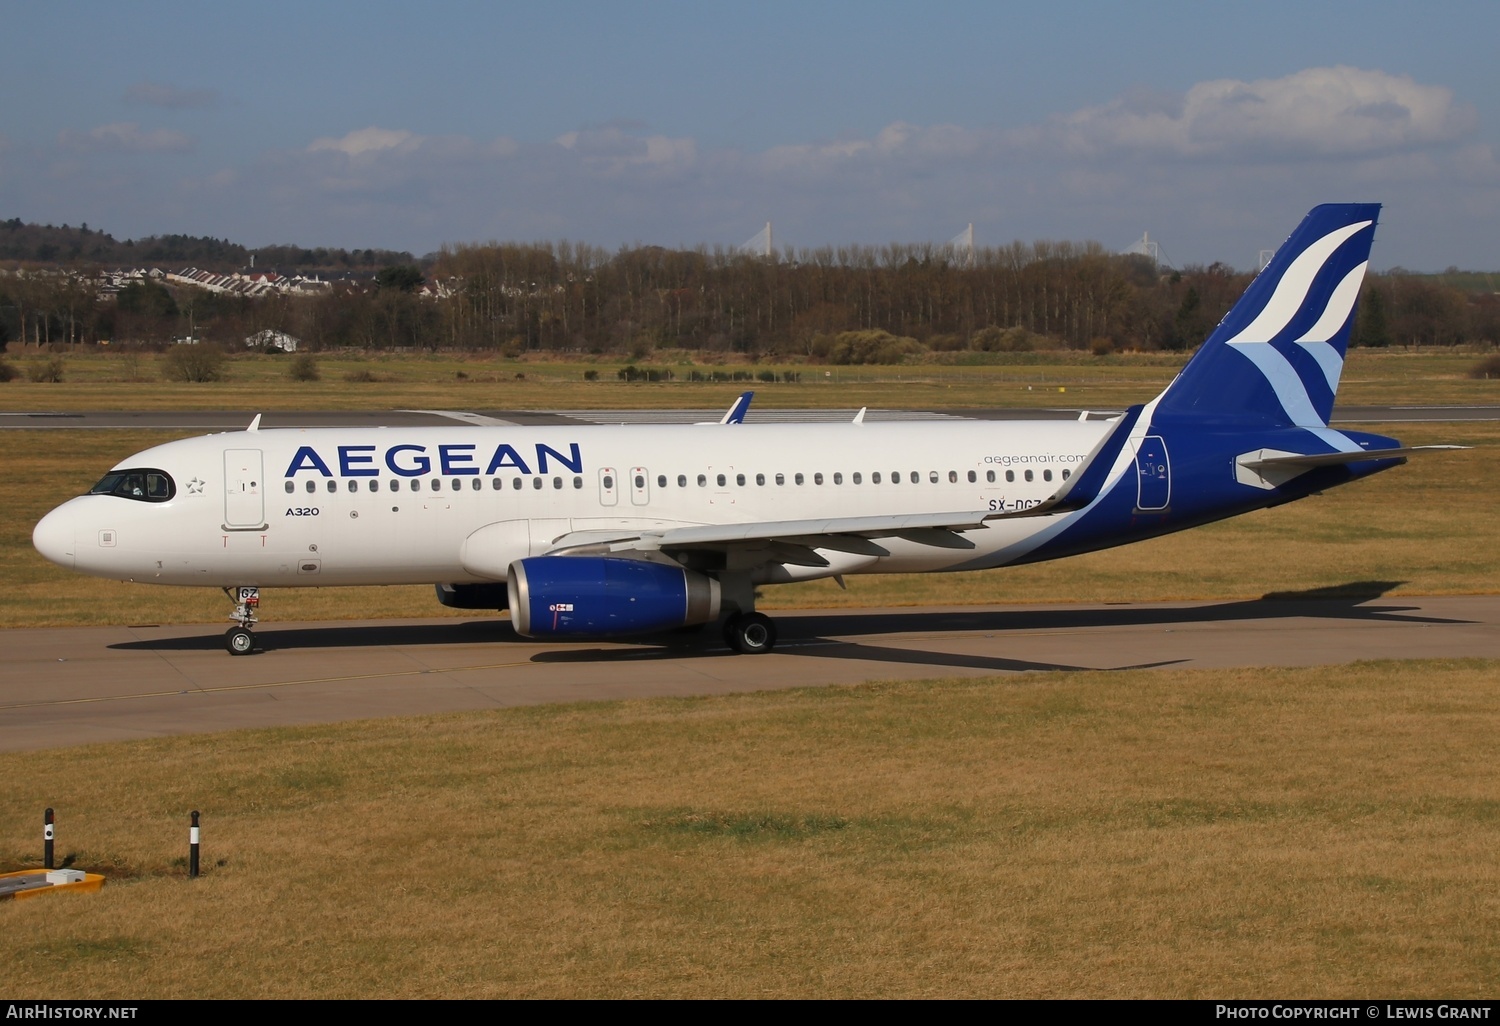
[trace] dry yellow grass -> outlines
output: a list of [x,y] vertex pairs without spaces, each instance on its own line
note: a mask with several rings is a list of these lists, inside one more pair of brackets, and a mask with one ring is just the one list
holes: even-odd
[[[318,356],[321,381],[291,382],[285,357],[239,354],[228,364],[226,380],[200,384],[164,381],[158,355],[86,352],[65,356],[65,381],[54,384],[17,380],[0,387],[0,411],[65,410],[240,409],[244,410],[432,408],[449,409],[725,408],[738,391],[754,387],[758,407],[853,408],[1078,407],[1115,410],[1148,399],[1171,381],[1187,354],[1120,354],[1102,358],[1071,352],[1017,354],[996,365],[926,364],[842,367],[774,364],[694,365],[688,352],[670,351],[636,363],[673,370],[679,380],[656,384],[624,384],[614,379],[622,361],[590,363],[443,354],[388,356],[333,354]],[[1348,359],[1340,395],[1342,404],[1489,403],[1500,401],[1500,382],[1469,379],[1466,373],[1480,357],[1476,351],[1443,349],[1412,352],[1355,350]],[[684,380],[691,371],[717,370],[798,372],[798,383],[697,383]],[[24,369],[42,356],[10,357]],[[348,377],[366,372],[377,380],[350,383]],[[598,370],[600,381],[582,381],[586,369]]]
[[[689,996],[1488,997],[1500,986],[1500,764],[1492,757],[1500,715],[1500,663],[1472,661],[1283,670],[1069,673],[546,708],[151,741],[54,752],[0,757],[9,795],[0,813],[0,869],[39,859],[40,808],[58,808],[61,851],[116,876],[98,897],[36,900],[6,908],[0,948],[8,998]],[[205,877],[183,879],[187,810],[204,810]]]

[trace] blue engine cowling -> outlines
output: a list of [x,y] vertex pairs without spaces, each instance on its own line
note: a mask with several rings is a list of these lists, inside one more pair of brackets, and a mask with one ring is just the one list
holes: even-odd
[[518,560],[510,565],[507,584],[512,623],[518,634],[530,637],[604,636],[642,634],[709,622],[718,618],[720,606],[719,582],[681,567],[632,559],[590,556],[541,556]]

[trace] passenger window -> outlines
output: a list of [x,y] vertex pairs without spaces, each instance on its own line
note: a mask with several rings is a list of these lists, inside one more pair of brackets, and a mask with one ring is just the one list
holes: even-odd
[[723,487],[727,485],[726,476],[722,474],[716,475],[716,482],[718,486]]
[[804,482],[804,475],[800,472],[795,474],[794,479],[795,484],[801,486]]
[[823,485],[823,475],[820,471],[814,474],[814,485]]
[[687,487],[687,483],[688,483],[686,475],[678,475],[677,481],[678,487]]
[[414,492],[419,491],[421,487],[421,483],[419,479],[414,478],[410,480],[410,490]]
[[347,483],[347,490],[352,493],[358,491],[358,481],[355,479],[350,479]]
[[841,485],[843,481],[843,477],[841,472],[835,472],[833,476],[833,483],[836,485]]
[[573,480],[575,490],[581,490],[583,487],[583,478],[575,476]]
[[492,490],[501,490],[503,487],[503,481],[497,477],[492,479]]
[[901,476],[900,472],[894,472],[891,476],[891,483],[896,484],[901,483]]
[[917,472],[910,472],[910,482],[915,484],[920,482],[920,474]]
[[553,479],[553,486],[555,490],[559,490],[563,488],[563,479],[559,476],[555,476]]
[[973,470],[967,471],[967,479],[969,483],[977,483],[977,473]]
[[1029,469],[1024,472],[1024,478],[1027,483],[1033,481],[1034,476],[1032,470]]
[[668,478],[664,475],[659,475],[657,481],[659,489],[667,487]]
[[929,482],[935,484],[939,482],[939,476],[938,472],[934,470],[929,472]]
[[532,479],[533,483],[533,490],[539,490],[543,488],[543,481],[541,477],[536,477]]
[[523,486],[523,479],[519,477],[515,477],[513,480],[513,490],[521,490]]
[[756,484],[759,486],[764,486],[766,482],[765,475],[762,473],[758,473],[756,476]]
[[881,483],[882,478],[880,472],[872,472],[871,479],[872,483],[877,485]]
[[645,479],[644,475],[638,474],[634,478],[634,487],[637,489],[641,489],[645,487]]
[[1005,473],[1005,478],[1007,482],[1015,482],[1015,474],[1013,470],[1007,470]]
[[851,477],[852,483],[858,485],[862,483],[862,476],[860,472],[854,472]]
[[482,482],[480,478],[476,477],[472,479],[472,490],[478,491],[482,489]]
[[956,471],[950,471],[948,477],[950,483],[957,483],[958,479],[958,475]]
[[316,489],[316,483],[309,479],[306,483],[306,491],[309,493],[314,493]]
[[390,491],[395,492],[400,490],[401,484],[400,479],[391,479],[389,483],[390,487]]
[[285,491],[289,494],[293,493],[295,489],[294,481],[288,480],[285,483]]
[[775,481],[776,485],[781,486],[785,484],[785,479],[784,474],[778,472],[775,476]]
[[614,482],[611,475],[605,474],[602,480],[602,485],[606,490],[614,488]]
[[450,486],[451,490],[456,491],[460,490],[462,486],[462,481],[458,478],[452,478],[450,481]]
[[697,477],[697,483],[699,487],[705,487],[707,483],[706,475],[700,473]]
[[1051,481],[1053,476],[1051,469],[1044,469],[1043,474],[1043,481]]
[[736,482],[737,486],[743,487],[746,483],[746,479],[744,474],[736,474]]
[[441,491],[442,483],[440,478],[430,479],[430,487],[433,492]]
[[1064,469],[1061,473],[1062,480],[1067,481],[1070,477],[1072,472],[1068,469]]
[[988,470],[986,473],[986,481],[993,484],[996,480],[996,475],[994,470]]

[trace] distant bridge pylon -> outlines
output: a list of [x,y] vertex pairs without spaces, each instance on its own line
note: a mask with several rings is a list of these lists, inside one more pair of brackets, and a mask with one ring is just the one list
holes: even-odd
[[1143,237],[1121,252],[1125,254],[1143,255],[1152,260],[1153,264],[1160,264],[1160,245],[1154,240],[1150,240],[1148,232],[1143,232]]
[[1161,250],[1159,243],[1155,240],[1150,239],[1149,232],[1143,232],[1142,238],[1126,249],[1121,251],[1122,255],[1143,255],[1150,259],[1157,268],[1165,267],[1169,269],[1175,269],[1173,262]]
[[948,241],[945,248],[960,266],[969,267],[973,266],[975,259],[974,227],[971,221],[966,229]]
[[772,223],[768,221],[762,230],[739,247],[742,252],[770,259],[773,253]]

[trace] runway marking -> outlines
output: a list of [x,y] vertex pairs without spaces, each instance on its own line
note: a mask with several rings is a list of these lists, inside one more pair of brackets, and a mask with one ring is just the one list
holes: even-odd
[[252,690],[282,688],[308,684],[341,682],[423,675],[444,674],[535,665],[528,660],[524,661],[452,667],[325,677],[196,688],[147,692],[123,695],[51,700],[0,705],[0,711],[115,702],[192,694],[210,694]]

